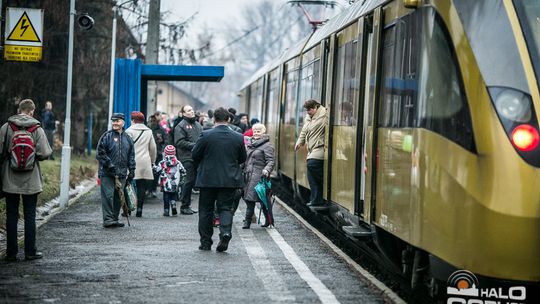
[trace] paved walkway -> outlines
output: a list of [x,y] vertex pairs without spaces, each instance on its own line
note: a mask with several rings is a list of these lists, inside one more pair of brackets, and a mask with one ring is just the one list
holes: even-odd
[[[214,234],[213,251],[198,251],[199,239],[197,228],[198,215],[179,215],[175,217],[162,217],[162,200],[156,199],[147,202],[142,218],[131,217],[131,227],[108,229],[102,228],[98,186],[74,204],[42,226],[38,231],[38,247],[44,254],[44,258],[36,261],[0,262],[0,303],[280,303],[372,303],[383,302],[378,292],[368,287],[366,283],[322,242],[292,216],[279,206],[275,206],[276,229],[264,229],[253,223],[251,230],[240,229],[244,203],[240,203],[241,210],[235,216],[232,239],[227,252],[219,253],[214,250],[218,240],[218,229]],[[197,195],[194,195],[194,209],[197,209]]]

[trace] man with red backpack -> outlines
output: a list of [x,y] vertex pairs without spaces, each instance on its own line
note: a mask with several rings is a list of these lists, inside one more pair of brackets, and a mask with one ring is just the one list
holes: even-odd
[[2,188],[6,198],[6,216],[7,246],[6,261],[16,261],[18,252],[17,229],[19,204],[21,197],[23,202],[25,239],[24,248],[26,260],[33,260],[42,258],[42,253],[36,250],[36,212],[37,196],[42,191],[43,181],[38,161],[45,160],[52,154],[52,150],[47,140],[46,135],[38,120],[34,119],[35,103],[30,99],[26,99],[19,102],[18,114],[9,117],[8,121],[0,129],[2,164],[1,168]]

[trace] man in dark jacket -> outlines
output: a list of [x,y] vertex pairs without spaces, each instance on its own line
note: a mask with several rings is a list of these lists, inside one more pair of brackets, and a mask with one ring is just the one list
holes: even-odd
[[112,129],[104,133],[99,140],[97,147],[97,155],[96,157],[99,162],[99,176],[101,184],[101,198],[103,217],[103,224],[104,228],[121,227],[125,225],[119,222],[119,215],[121,206],[119,196],[115,188],[115,178],[118,177],[122,183],[122,188],[127,183],[131,183],[134,177],[136,164],[135,161],[135,154],[133,140],[124,131],[124,113],[114,113],[111,118],[112,122]]
[[200,188],[199,207],[200,212],[198,226],[200,237],[200,250],[210,250],[212,244],[214,207],[217,207],[221,221],[220,228],[220,241],[216,249],[220,252],[226,251],[230,240],[232,236],[231,232],[233,215],[233,202],[236,189],[243,187],[244,183],[241,165],[247,159],[243,136],[231,130],[227,125],[229,114],[227,110],[220,107],[214,111],[215,128],[204,131],[194,147],[192,153],[193,159],[198,165],[198,172],[195,186]]
[[[51,101],[47,101],[45,107],[42,112],[41,114],[42,122],[42,126],[45,132],[48,142],[50,146],[54,151],[54,134],[56,127],[56,121],[54,113],[52,111],[52,103]],[[54,158],[52,154],[51,155],[48,159],[54,160]]]
[[202,127],[196,119],[194,110],[191,106],[186,105],[181,109],[183,118],[174,130],[174,143],[177,153],[177,158],[183,165],[186,171],[186,181],[182,186],[180,198],[181,204],[180,214],[193,214],[197,212],[191,208],[191,196],[197,170],[192,157],[191,152],[200,135],[202,132]]

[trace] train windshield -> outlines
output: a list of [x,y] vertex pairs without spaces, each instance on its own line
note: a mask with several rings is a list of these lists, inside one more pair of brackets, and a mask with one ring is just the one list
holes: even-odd
[[540,1],[536,0],[515,0],[514,2],[524,35],[528,47],[539,84],[540,84]]

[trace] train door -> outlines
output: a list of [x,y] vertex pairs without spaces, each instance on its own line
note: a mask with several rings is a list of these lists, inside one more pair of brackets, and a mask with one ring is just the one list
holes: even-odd
[[379,73],[381,40],[382,12],[381,8],[377,8],[372,14],[363,18],[366,23],[366,34],[365,40],[366,46],[366,64],[365,69],[366,73],[364,83],[364,105],[362,121],[362,143],[360,183],[358,186],[360,191],[360,199],[363,200],[363,220],[367,223],[371,223],[374,219],[377,167],[378,158],[377,145],[376,118],[377,108],[377,93],[380,86],[380,80]]
[[[304,101],[311,99],[321,100],[320,69],[321,71],[321,45],[316,45],[316,46],[302,54],[300,75],[299,94],[297,109],[298,112],[297,117],[299,123],[298,134],[299,134],[302,127],[307,116],[305,109],[303,107]],[[296,154],[296,183],[306,188],[309,188],[306,163],[307,155],[307,149],[300,149]]]
[[333,88],[331,110],[332,116],[330,120],[329,152],[330,188],[329,199],[354,214],[355,210],[355,177],[357,169],[356,160],[356,153],[357,149],[356,140],[358,130],[359,84],[357,69],[358,24],[354,23],[336,34],[337,45],[335,51]]
[[[280,76],[279,78],[280,69],[276,68],[269,73],[268,86],[268,94],[265,118],[264,120],[266,123],[267,133],[270,137],[270,141],[275,148],[275,156],[276,162],[279,158],[279,145],[278,138],[280,110],[279,101],[279,95],[280,89],[279,82]],[[274,169],[277,170],[277,163]]]
[[290,179],[294,181],[295,173],[295,163],[294,146],[296,138],[296,134],[295,134],[297,123],[296,109],[297,99],[297,88],[299,80],[300,57],[289,60],[284,66],[284,79],[283,88],[284,92],[282,120],[280,126],[279,149],[280,159],[279,172]]

